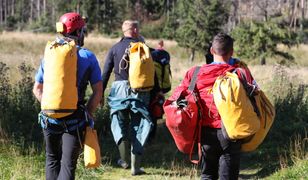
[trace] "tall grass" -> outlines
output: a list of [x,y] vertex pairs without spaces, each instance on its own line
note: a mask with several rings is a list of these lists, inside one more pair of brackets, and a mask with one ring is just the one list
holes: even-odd
[[308,177],[308,140],[307,131],[304,132],[306,132],[303,136],[301,135],[297,135],[292,138],[288,146],[283,147],[285,148],[280,154],[280,166],[281,170],[275,173],[267,179],[307,179]]
[[[303,153],[307,150],[306,145],[300,148],[299,144],[306,143],[304,139],[297,138],[298,136],[305,137],[306,131],[306,127],[308,127],[308,123],[307,119],[308,113],[308,87],[296,76],[290,76],[287,72],[288,68],[281,66],[275,66],[272,73],[272,77],[268,82],[267,93],[271,98],[274,103],[276,111],[276,115],[275,120],[271,129],[265,140],[256,152],[250,154],[250,158],[258,158],[258,162],[265,163],[258,172],[258,177],[265,177],[276,171],[281,170],[281,163],[288,167],[295,163],[292,158],[297,162],[298,160],[293,157],[303,157]],[[296,145],[296,148],[291,148],[284,146],[288,144]]]

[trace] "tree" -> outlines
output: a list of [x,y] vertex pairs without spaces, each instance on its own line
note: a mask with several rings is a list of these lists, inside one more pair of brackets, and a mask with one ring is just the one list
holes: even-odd
[[178,3],[177,10],[179,25],[178,29],[176,33],[176,40],[180,46],[191,49],[191,54],[190,61],[193,61],[194,57],[195,51],[200,51],[206,54],[210,42],[215,35],[222,30],[222,26],[227,22],[228,16],[228,11],[225,7],[220,0],[180,0]]
[[260,22],[254,21],[250,23],[243,23],[238,26],[232,31],[232,35],[235,40],[235,51],[237,55],[241,58],[249,58],[247,59],[255,58],[259,58],[261,66],[266,64],[266,58],[278,55],[284,59],[288,60],[292,60],[293,56],[285,52],[278,50],[277,45],[280,44],[284,44],[289,46],[294,44],[297,42],[292,41],[293,37],[287,30],[282,27],[277,23],[270,20],[266,22]]

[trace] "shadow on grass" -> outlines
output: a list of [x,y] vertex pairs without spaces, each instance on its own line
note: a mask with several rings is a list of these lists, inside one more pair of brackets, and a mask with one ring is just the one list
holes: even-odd
[[[173,175],[181,176],[183,175],[187,175],[188,171],[182,170],[184,166],[191,169],[195,166],[190,163],[188,156],[180,152],[177,148],[165,124],[165,120],[161,118],[158,122],[157,130],[155,138],[149,143],[145,145],[145,150],[142,161],[142,167],[149,168],[161,169],[164,171],[156,174]],[[119,153],[116,145],[113,139],[112,133],[110,132],[110,128],[105,132],[100,134],[100,139],[101,149],[103,160],[103,164],[106,163],[115,168],[120,167],[116,163],[119,157]]]
[[270,147],[268,143],[266,143],[264,148],[261,144],[261,148],[260,148],[253,152],[248,153],[244,153],[241,158],[240,179],[257,179],[264,178],[269,176],[278,170],[280,166],[279,163],[279,157],[276,150],[274,149],[270,149]]
[[[192,169],[197,169],[199,174],[200,167],[193,165],[189,160],[189,156],[179,152],[174,142],[172,137],[167,128],[164,119],[158,121],[157,133],[155,139],[150,143],[145,146],[145,151],[142,162],[142,167],[149,168],[160,169],[160,171],[153,171],[154,174],[159,174],[167,176],[186,176],[192,173]],[[279,158],[275,149],[270,149],[272,148],[268,142],[265,146],[266,147],[262,146],[255,151],[250,153],[244,153],[241,159],[240,179],[255,179],[264,178],[272,174],[279,169]],[[116,163],[119,157],[119,153],[116,145],[113,139],[112,133],[109,131],[102,133],[100,137],[101,143],[101,149],[103,160],[103,164],[108,163],[113,168],[120,168]]]

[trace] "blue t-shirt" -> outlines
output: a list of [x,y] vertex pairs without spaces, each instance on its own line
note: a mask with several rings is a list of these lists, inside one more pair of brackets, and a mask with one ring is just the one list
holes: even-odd
[[[98,61],[95,55],[90,50],[83,48],[78,47],[77,56],[77,77],[78,93],[79,101],[83,101],[88,82],[92,85],[102,80],[101,74],[101,70],[99,66]],[[41,64],[35,76],[35,81],[43,84],[44,80],[43,78],[44,74],[44,60],[42,60]]]

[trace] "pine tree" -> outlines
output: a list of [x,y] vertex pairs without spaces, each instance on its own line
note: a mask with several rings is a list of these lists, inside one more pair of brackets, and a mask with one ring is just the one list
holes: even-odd
[[286,60],[293,60],[293,56],[292,56],[286,52],[280,51],[277,46],[279,44],[284,44],[288,46],[296,44],[295,38],[289,33],[287,29],[284,28],[277,23],[270,20],[266,22],[259,22],[255,21],[248,23],[243,23],[238,26],[232,31],[232,35],[235,40],[236,38],[235,49],[235,54],[241,58],[246,58],[250,59],[259,58],[261,66],[266,64],[266,58],[275,56],[279,56]]
[[179,26],[177,32],[176,40],[180,46],[192,49],[191,50],[191,56],[190,60],[193,61],[195,51],[199,51],[205,54],[209,46],[209,44],[212,39],[218,32],[222,31],[222,27],[227,21],[228,16],[228,12],[224,5],[218,0],[180,0],[178,4],[177,11],[179,18]]

